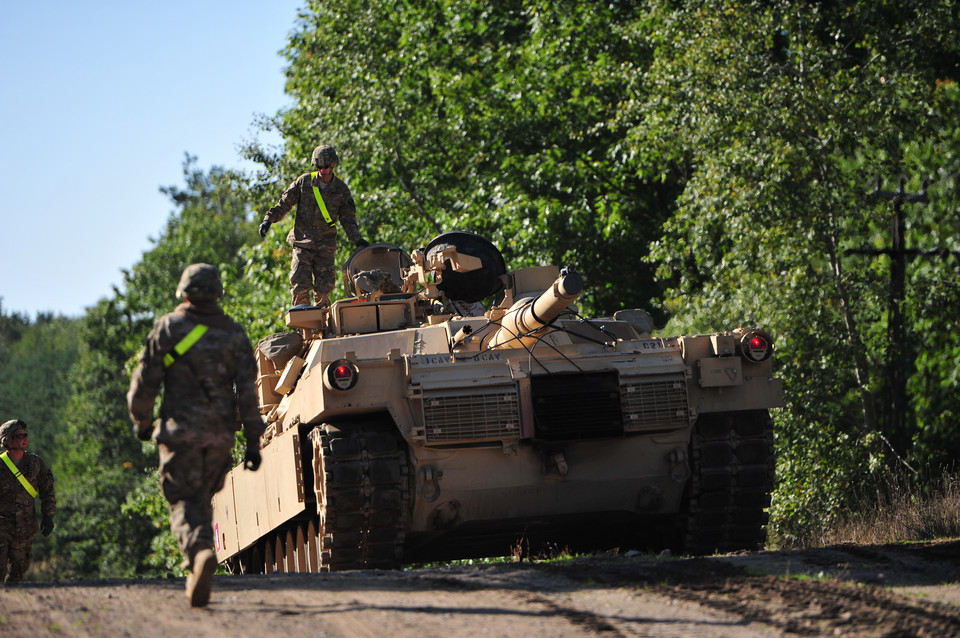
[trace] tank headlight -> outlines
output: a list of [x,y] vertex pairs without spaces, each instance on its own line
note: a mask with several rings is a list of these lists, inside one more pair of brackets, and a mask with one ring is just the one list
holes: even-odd
[[356,386],[359,378],[359,370],[354,363],[346,359],[339,359],[327,365],[324,374],[324,384],[329,390],[347,391]]
[[742,356],[749,361],[754,362],[762,362],[767,360],[772,356],[773,344],[769,333],[762,330],[754,329],[745,332],[741,337],[739,343],[739,350]]

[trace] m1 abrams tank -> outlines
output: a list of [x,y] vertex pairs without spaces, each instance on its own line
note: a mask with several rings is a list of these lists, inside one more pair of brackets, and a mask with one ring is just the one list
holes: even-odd
[[[762,329],[740,328],[703,336],[651,337],[652,319],[641,310],[622,310],[609,317],[583,319],[575,308],[584,283],[578,273],[547,266],[508,271],[498,248],[477,235],[454,231],[409,254],[391,244],[376,244],[356,251],[344,266],[345,283],[354,295],[325,308],[297,307],[286,312],[288,331],[262,340],[257,349],[260,405],[268,423],[260,472],[233,469],[214,501],[217,556],[233,573],[302,572],[397,567],[401,564],[536,551],[546,545],[552,549],[669,548],[691,554],[762,547],[774,474],[773,442],[769,409],[781,406],[781,384],[772,375],[772,340]],[[499,295],[500,301],[487,311],[480,302]]]

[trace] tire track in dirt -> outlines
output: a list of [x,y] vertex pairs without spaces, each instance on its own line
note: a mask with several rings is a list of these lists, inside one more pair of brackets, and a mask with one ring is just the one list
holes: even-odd
[[788,633],[802,635],[842,634],[849,630],[856,632],[883,627],[883,635],[925,636],[960,636],[960,614],[941,605],[909,599],[874,588],[831,581],[800,581],[766,577],[731,581],[710,589],[694,589],[678,586],[663,592],[708,607],[739,615],[745,619],[778,628]]
[[587,573],[591,582],[612,585],[643,587],[646,592],[654,591],[666,597],[685,601],[738,616],[747,622],[759,623],[789,634],[804,635],[856,635],[868,632],[872,635],[897,636],[960,636],[960,610],[953,606],[911,598],[873,586],[841,581],[836,578],[814,580],[768,575],[751,575],[742,567],[712,559],[690,559],[682,561],[601,563],[593,569],[570,570],[565,576],[575,580]]
[[[92,637],[127,634],[147,638],[187,635],[203,638],[276,635],[293,636],[424,638],[455,635],[485,635],[516,638],[544,635],[563,637],[643,637],[768,638],[772,636],[960,636],[960,604],[951,604],[960,592],[960,540],[936,543],[871,546],[835,546],[817,549],[742,553],[704,558],[671,558],[637,555],[607,554],[551,562],[515,563],[308,574],[216,576],[212,604],[204,610],[190,610],[183,595],[183,578],[117,579],[26,583],[1,590],[0,635],[17,638]],[[930,598],[914,598],[907,590]]]
[[[495,588],[508,590],[525,605],[534,605],[542,608],[548,613],[562,617],[577,629],[611,638],[626,638],[626,635],[602,616],[589,611],[561,605],[540,593],[516,590],[517,584],[497,580]],[[483,584],[468,581],[464,579],[451,576],[438,577],[428,576],[425,580],[444,587],[474,591],[480,591],[492,588],[489,581]]]

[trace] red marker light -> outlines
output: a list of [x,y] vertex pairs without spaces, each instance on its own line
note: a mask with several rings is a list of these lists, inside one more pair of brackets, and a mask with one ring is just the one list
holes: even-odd
[[348,391],[355,387],[358,381],[359,375],[359,370],[355,364],[346,359],[339,359],[332,362],[326,367],[324,375],[324,386],[331,390],[342,391]]
[[772,340],[769,334],[762,330],[754,329],[742,333],[738,348],[741,355],[748,361],[758,363],[766,361],[772,356]]

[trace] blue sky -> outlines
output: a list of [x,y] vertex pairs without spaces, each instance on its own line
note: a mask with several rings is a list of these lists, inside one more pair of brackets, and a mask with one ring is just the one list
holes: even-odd
[[7,315],[17,311],[32,317],[41,310],[77,317],[121,282],[121,269],[134,265],[159,234],[174,207],[159,187],[183,184],[182,170],[185,153],[197,156],[200,169],[214,165],[252,171],[237,150],[242,141],[257,138],[272,145],[280,142],[257,131],[252,123],[258,114],[272,114],[290,104],[283,92],[285,61],[281,54],[304,0],[198,0],[191,2],[172,0],[151,5],[123,0],[54,1],[43,3],[4,1],[0,18],[0,214],[0,255],[0,304]]

